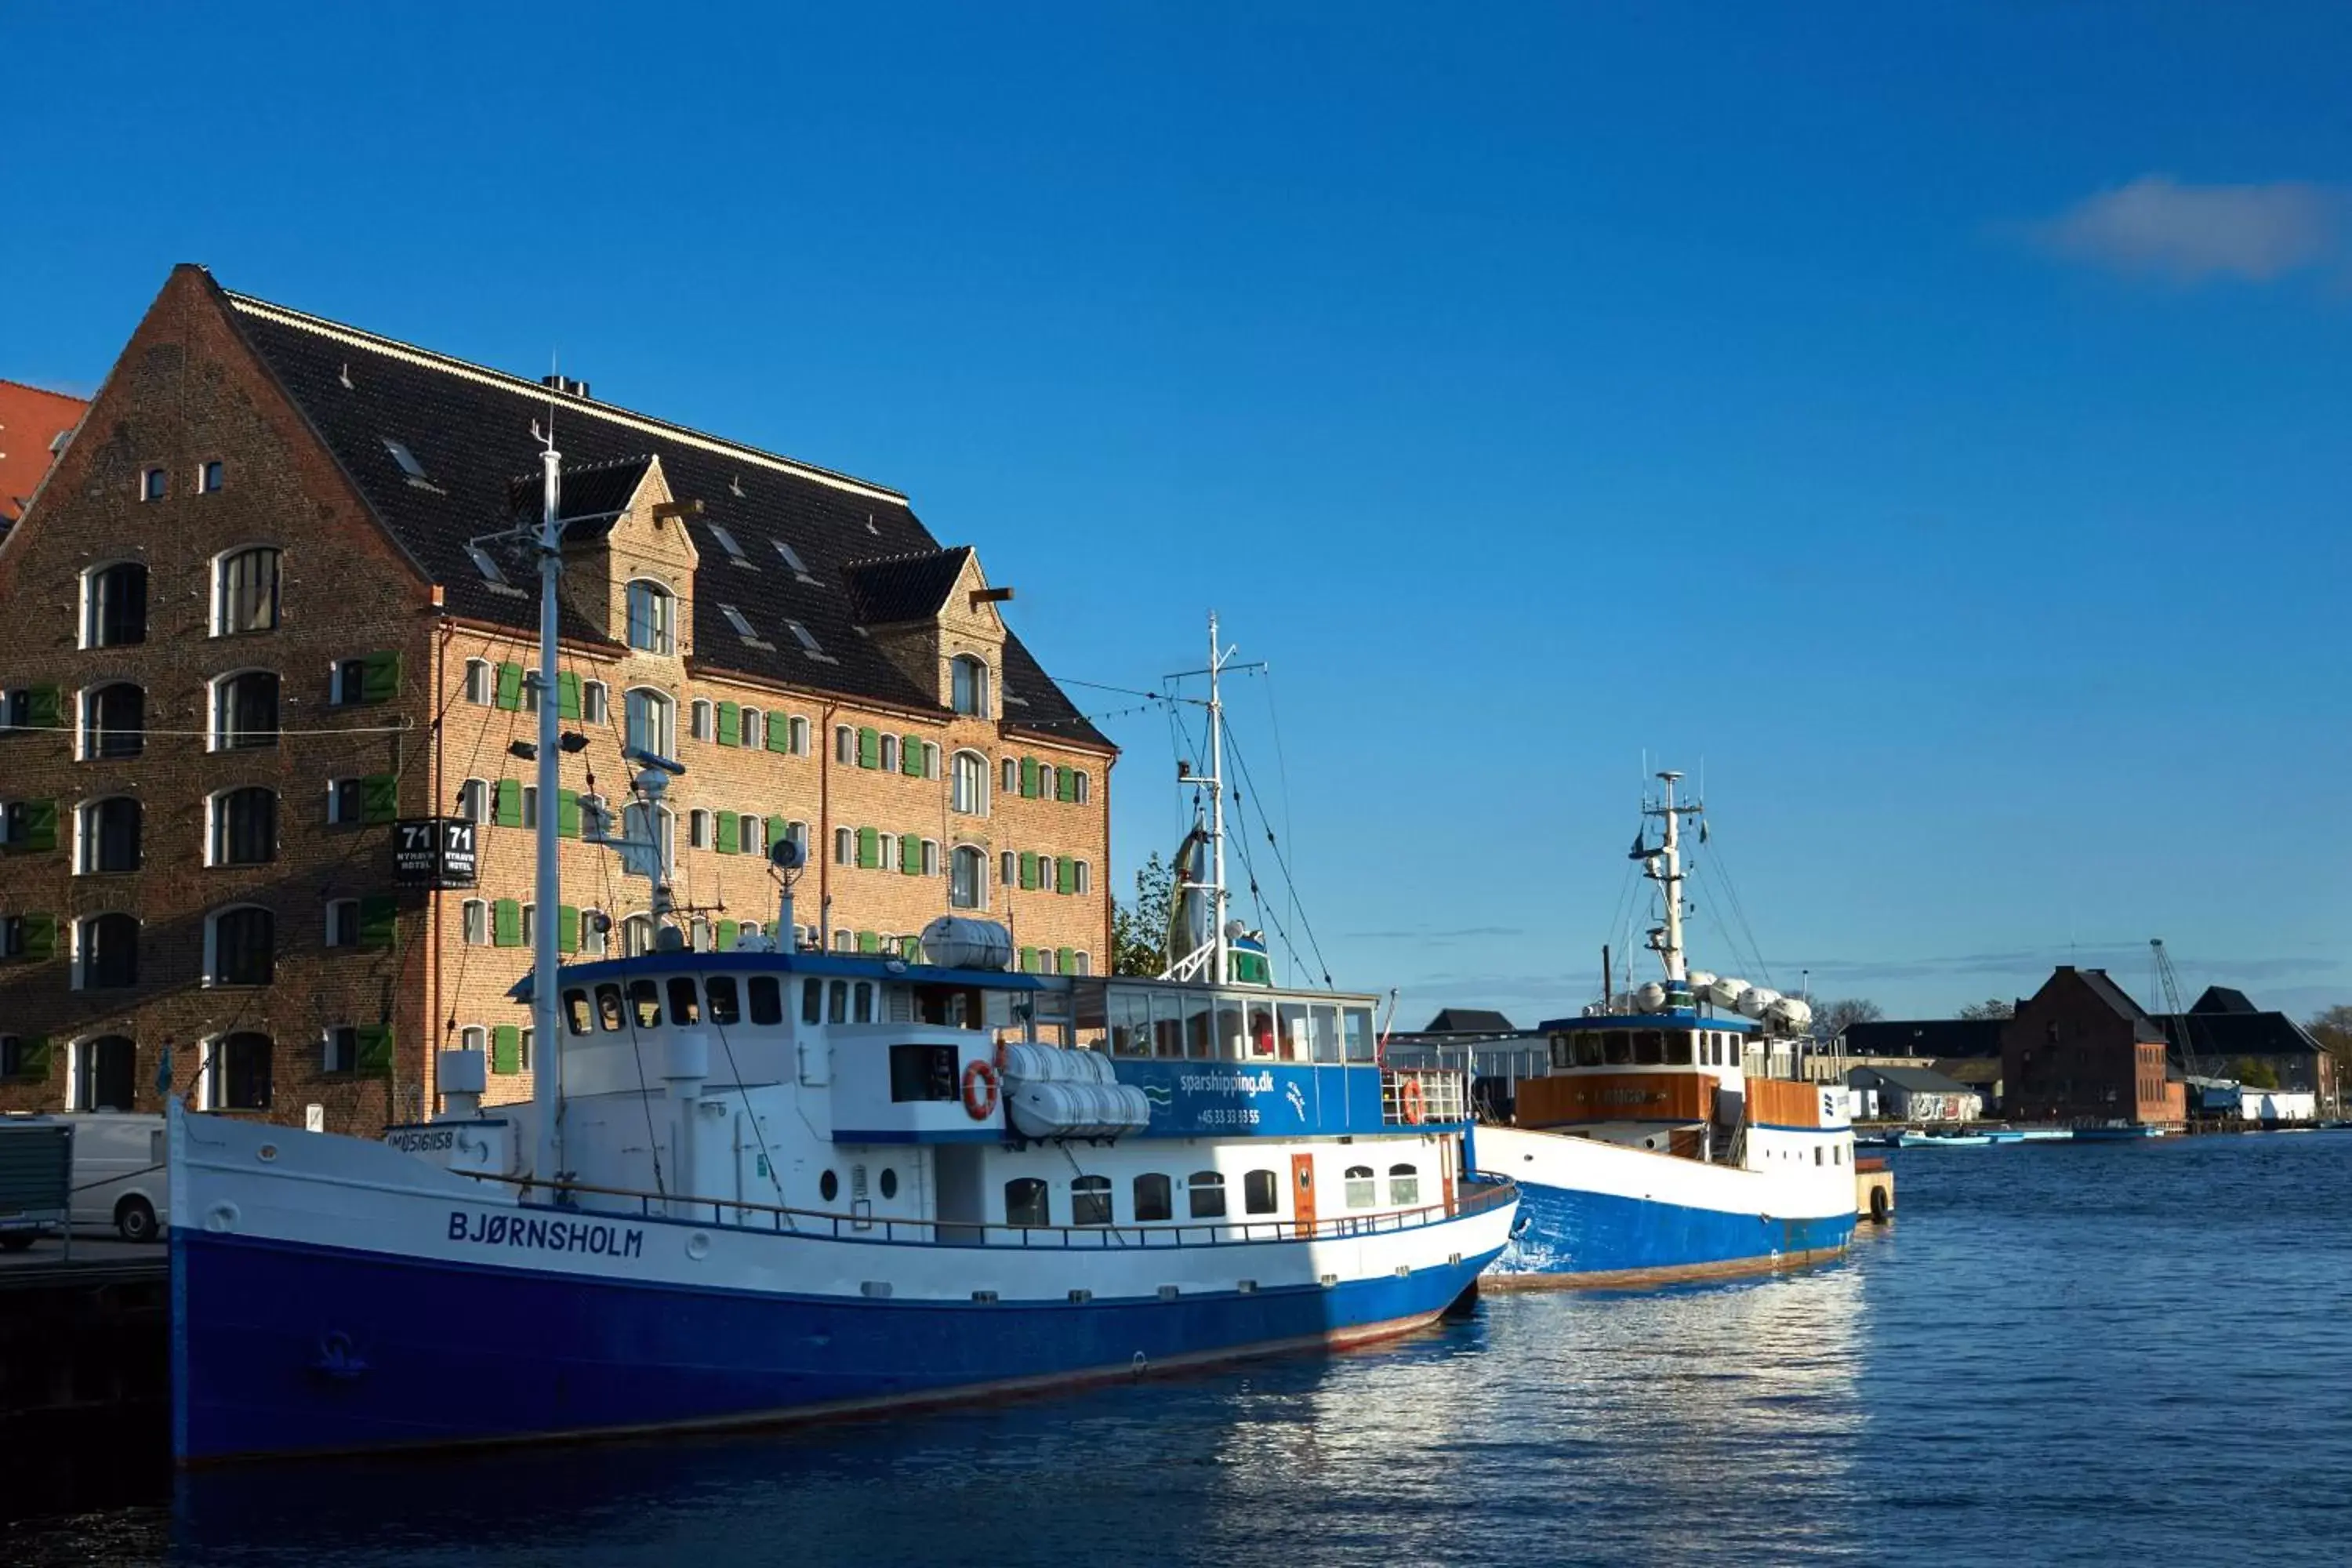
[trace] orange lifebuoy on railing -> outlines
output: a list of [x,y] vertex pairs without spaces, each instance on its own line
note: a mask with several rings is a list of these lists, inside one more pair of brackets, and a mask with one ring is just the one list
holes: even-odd
[[995,1114],[999,1100],[998,1076],[995,1068],[986,1059],[975,1059],[967,1066],[962,1079],[962,1100],[968,1113],[973,1120],[986,1121]]
[[1402,1079],[1399,1089],[1400,1110],[1407,1124],[1419,1125],[1425,1120],[1425,1106],[1422,1086],[1418,1077],[1407,1076]]

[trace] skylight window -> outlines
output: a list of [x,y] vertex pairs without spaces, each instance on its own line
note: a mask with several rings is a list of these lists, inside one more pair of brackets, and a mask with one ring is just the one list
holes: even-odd
[[403,443],[385,436],[382,439],[383,445],[411,483],[430,489],[429,478],[419,461]]
[[779,538],[774,542],[774,547],[792,571],[796,574],[801,581],[814,584],[815,582],[804,562],[790,545]]
[[749,620],[736,606],[722,604],[719,607],[722,614],[738,634],[747,640],[754,640],[757,635]]
[[706,525],[713,537],[730,556],[740,563],[749,564],[742,548],[729,530],[724,527],[714,523]]
[[831,656],[824,653],[817,640],[803,624],[796,619],[787,619],[784,624],[788,631],[794,637],[809,658],[821,662],[831,663],[838,662]]
[[495,561],[484,548],[475,544],[467,544],[465,550],[480,575],[490,584],[502,586],[507,585],[505,577]]

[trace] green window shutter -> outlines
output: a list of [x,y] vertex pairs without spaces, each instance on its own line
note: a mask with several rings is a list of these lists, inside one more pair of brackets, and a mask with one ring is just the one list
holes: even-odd
[[559,717],[563,719],[577,720],[582,717],[582,682],[579,674],[572,672],[560,672],[558,677]]
[[1020,865],[1019,886],[1025,890],[1034,890],[1041,885],[1041,858],[1034,852],[1022,852]]
[[922,958],[920,937],[909,935],[900,938],[900,954],[906,961],[912,963],[920,963]]
[[498,666],[495,704],[498,709],[512,711],[520,710],[523,683],[523,668],[520,663],[503,662]]
[[905,875],[919,875],[921,868],[921,844],[919,838],[911,835],[906,835],[899,839],[899,870]]
[[922,754],[923,743],[919,736],[901,736],[900,741],[900,771],[905,775],[919,777],[923,774]]
[[1066,803],[1075,799],[1074,773],[1072,769],[1065,765],[1056,765],[1054,770],[1055,779],[1055,799]]
[[791,723],[789,716],[780,712],[770,713],[764,744],[769,752],[789,753]]
[[788,837],[789,825],[786,819],[779,816],[770,816],[765,820],[767,845],[771,851]]
[[394,1030],[390,1025],[360,1026],[356,1030],[355,1070],[362,1075],[389,1076],[394,1068]]
[[363,659],[360,700],[371,703],[391,701],[399,695],[401,664],[398,651],[381,651],[366,655]]
[[1075,881],[1074,861],[1071,857],[1062,856],[1055,858],[1055,883],[1054,889],[1056,893],[1068,894],[1074,890]]
[[880,938],[877,932],[868,930],[858,931],[856,938],[858,952],[862,954],[877,954],[880,951]]
[[502,1025],[493,1026],[490,1068],[494,1073],[511,1075],[520,1071],[520,1031],[518,1026]]
[[723,854],[734,854],[740,852],[738,821],[735,813],[723,811],[716,814],[716,850]]
[[859,867],[865,868],[874,868],[879,865],[878,835],[877,828],[862,827],[857,830],[857,843],[856,860]]
[[1068,947],[1060,947],[1055,952],[1055,973],[1069,974],[1075,973],[1075,950]]
[[719,745],[735,746],[740,743],[741,728],[740,705],[734,702],[723,700],[717,704],[717,741]]
[[740,930],[739,922],[730,919],[722,919],[716,922],[715,932],[716,951],[728,952],[734,950]]
[[518,947],[521,945],[520,903],[516,899],[500,899],[493,903],[493,944],[501,947]]
[[1024,798],[1034,798],[1040,794],[1040,765],[1036,758],[1025,756],[1020,762],[1020,795]]
[[1019,952],[1019,966],[1021,973],[1034,973],[1036,955],[1036,949],[1030,947],[1022,947]]
[[578,792],[570,790],[558,790],[558,831],[560,837],[576,839],[582,835],[581,816]]
[[380,951],[388,950],[394,945],[397,930],[397,900],[391,895],[367,895],[360,899],[360,944],[362,948]]
[[362,821],[370,824],[389,824],[396,818],[398,812],[396,774],[366,775],[362,780]]
[[522,823],[521,787],[520,781],[512,779],[500,779],[495,784],[494,824],[502,826],[520,826]]
[[27,689],[27,725],[35,729],[55,729],[60,726],[60,689],[56,686],[37,686]]
[[46,961],[55,956],[57,945],[58,916],[47,914],[27,914],[22,917],[23,957],[27,961],[37,962]]
[[879,733],[875,728],[862,726],[857,732],[857,766],[866,769],[879,768]]
[[47,1037],[32,1037],[22,1041],[19,1068],[16,1077],[21,1081],[46,1080],[50,1068],[52,1047]]
[[578,951],[580,928],[580,910],[576,906],[558,905],[557,943],[559,953],[574,953]]
[[23,815],[24,837],[22,847],[26,852],[46,852],[57,847],[58,818],[57,805],[55,800],[34,800],[26,802]]

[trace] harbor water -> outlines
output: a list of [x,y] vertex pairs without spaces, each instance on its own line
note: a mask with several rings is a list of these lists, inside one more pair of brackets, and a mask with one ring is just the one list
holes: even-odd
[[2341,1563],[2352,1559],[2352,1134],[2336,1132],[1895,1152],[1897,1223],[1862,1234],[1851,1260],[1790,1277],[1641,1295],[1490,1296],[1462,1320],[1400,1343],[1338,1356],[1288,1358],[1004,1405],[766,1434],[152,1478],[136,1501],[6,1498],[0,1561],[275,1564],[793,1564],[1167,1563],[1662,1563],[1688,1562]]

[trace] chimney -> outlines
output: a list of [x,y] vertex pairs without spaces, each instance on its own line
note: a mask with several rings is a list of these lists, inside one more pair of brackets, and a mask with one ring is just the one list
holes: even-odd
[[551,374],[540,378],[541,384],[555,391],[584,399],[591,399],[590,384],[585,380],[577,380],[555,374]]

